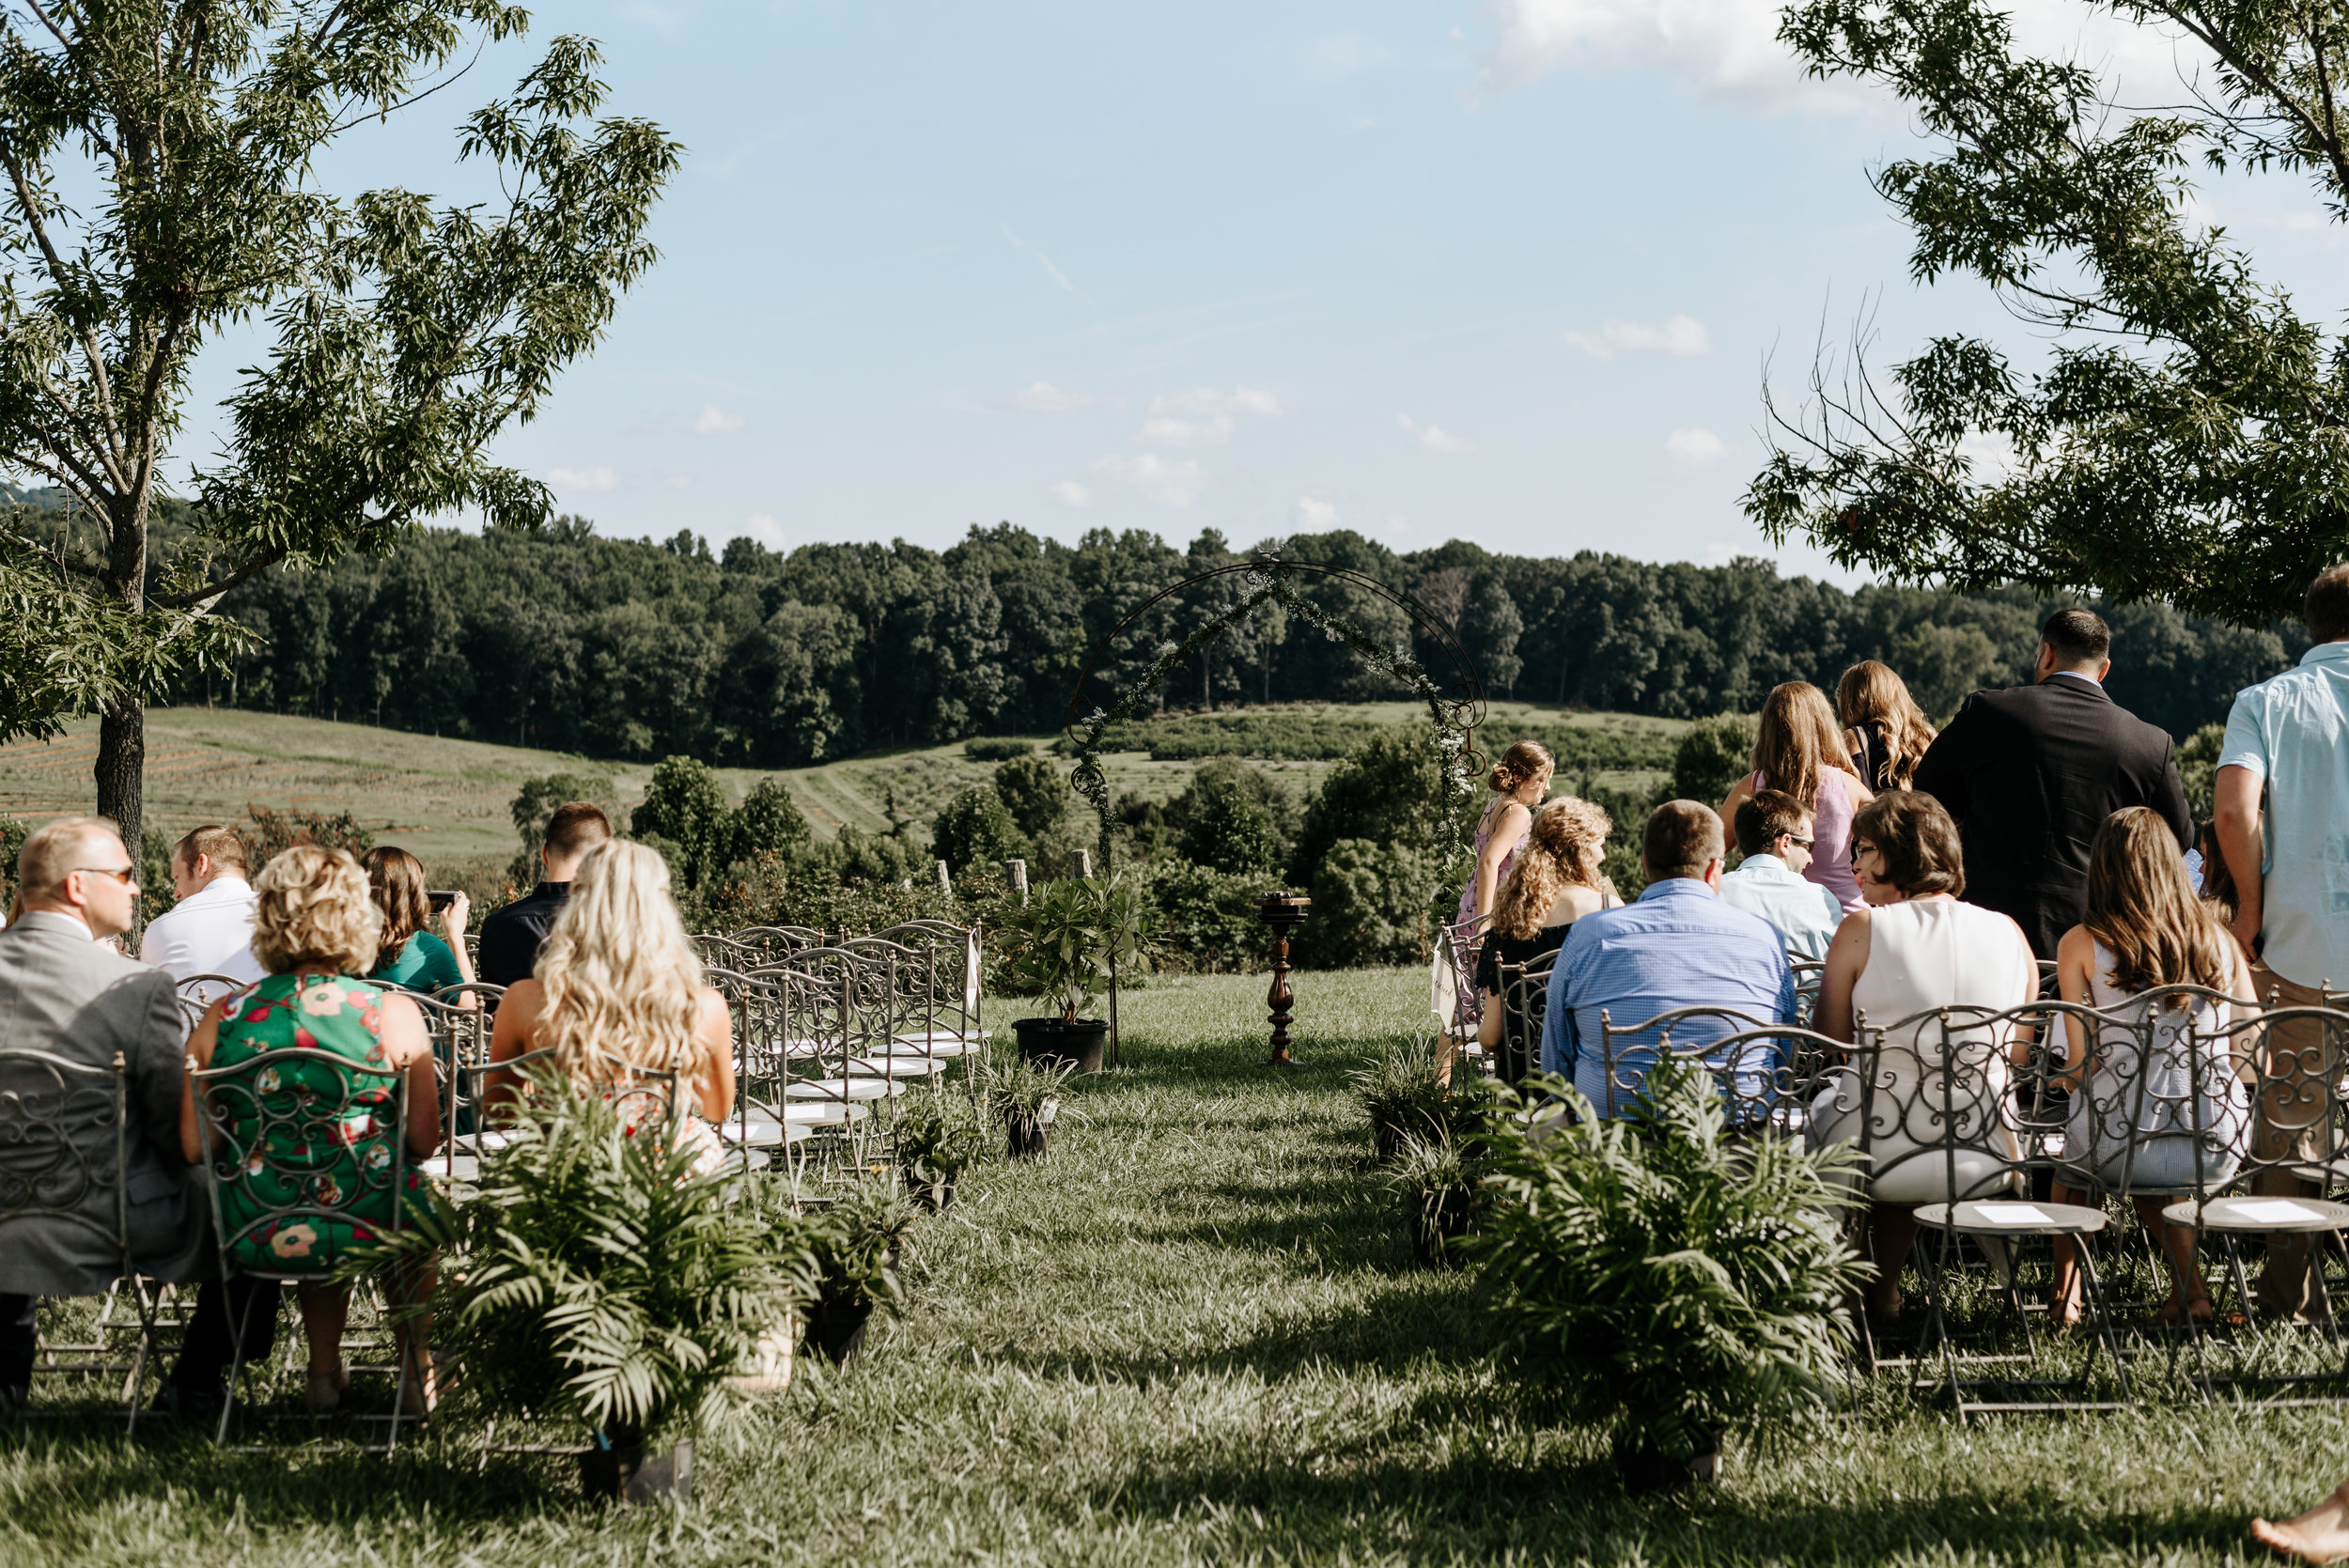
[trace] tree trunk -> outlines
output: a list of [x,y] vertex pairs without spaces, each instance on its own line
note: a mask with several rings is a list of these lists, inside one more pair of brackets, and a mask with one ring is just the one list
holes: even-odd
[[134,700],[121,708],[108,711],[101,717],[94,772],[98,813],[113,819],[119,827],[133,863],[139,862],[143,809],[144,707]]

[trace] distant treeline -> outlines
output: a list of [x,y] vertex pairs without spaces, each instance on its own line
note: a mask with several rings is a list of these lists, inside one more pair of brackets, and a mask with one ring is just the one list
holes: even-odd
[[[310,714],[632,760],[684,753],[720,764],[784,768],[878,748],[1057,729],[1088,650],[1130,607],[1186,575],[1239,558],[1212,529],[1181,551],[1148,532],[1093,530],[1072,547],[1007,524],[977,529],[942,553],[905,544],[810,544],[782,554],[738,537],[719,556],[691,532],[663,542],[600,537],[583,520],[563,519],[541,535],[421,531],[381,559],[351,558],[319,572],[276,571],[237,589],[222,608],[262,636],[235,668],[193,680],[179,699]],[[1828,687],[1851,660],[1878,657],[1900,670],[1937,716],[1975,687],[2026,679],[2042,606],[2023,591],[1966,596],[1873,586],[1852,593],[1748,560],[1709,567],[1583,552],[1567,559],[1502,556],[1461,541],[1403,555],[1346,530],[1289,539],[1291,558],[1352,567],[1416,597],[1460,639],[1495,696],[1679,718],[1754,708],[1773,683],[1800,676]],[[2182,737],[2222,715],[2233,691],[2275,672],[2300,650],[2299,628],[2240,629],[2146,605],[2106,608],[2116,630],[2115,698]],[[1328,638],[1270,610],[1209,646],[1163,695],[1172,707],[1400,696]],[[1241,590],[1231,578],[1158,611],[1097,670],[1088,701],[1112,701],[1165,642]],[[1385,639],[1411,638],[1408,617],[1377,595],[1327,581],[1306,589]],[[1591,737],[1591,766],[1656,766],[1652,742]],[[1209,737],[1150,725],[1147,744],[1177,756]],[[1442,678],[1449,661],[1423,636],[1417,651]]]

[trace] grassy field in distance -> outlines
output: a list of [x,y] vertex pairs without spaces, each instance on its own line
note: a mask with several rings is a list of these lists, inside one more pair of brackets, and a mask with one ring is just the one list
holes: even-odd
[[[242,821],[248,805],[351,814],[384,842],[399,843],[429,862],[506,857],[516,846],[507,806],[522,780],[557,771],[594,771],[611,776],[624,803],[642,799],[652,764],[600,761],[554,752],[400,732],[362,724],[226,708],[176,707],[148,710],[147,802],[149,819],[173,833],[208,821]],[[820,836],[833,837],[843,826],[883,831],[892,790],[901,814],[923,823],[959,789],[987,780],[994,765],[971,760],[959,743],[868,754],[800,769],[723,768],[719,775],[736,800],[764,776],[783,779]],[[30,819],[91,807],[97,721],[76,721],[54,742],[22,740],[0,747],[0,814]],[[1511,725],[1527,722],[1670,734],[1685,727],[1680,722],[1610,713],[1573,713],[1524,704],[1494,703],[1477,741],[1489,756],[1509,743]],[[1192,761],[1154,761],[1143,751],[1105,756],[1112,789],[1162,800],[1180,792],[1196,769]],[[1424,722],[1415,703],[1309,706],[1293,710],[1369,725]],[[1260,767],[1300,793],[1315,788],[1334,764],[1322,761],[1258,761]],[[1634,775],[1601,774],[1602,783],[1630,784]],[[1028,735],[1042,750],[1056,737]],[[1266,709],[1226,709],[1236,717]]]

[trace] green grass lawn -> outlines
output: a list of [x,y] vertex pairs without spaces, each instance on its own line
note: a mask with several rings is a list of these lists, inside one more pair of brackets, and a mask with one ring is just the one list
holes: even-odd
[[[1413,1269],[1404,1233],[1362,1167],[1367,1143],[1341,1078],[1371,1042],[1423,1024],[1423,971],[1300,974],[1298,1071],[1278,1077],[1262,1066],[1262,979],[1174,979],[1126,998],[1127,1069],[1079,1085],[1045,1162],[989,1162],[964,1179],[963,1201],[919,1234],[910,1310],[841,1374],[807,1373],[754,1421],[739,1449],[706,1447],[691,1504],[624,1512],[583,1503],[564,1461],[479,1456],[477,1431],[443,1431],[395,1463],[288,1444],[262,1454],[221,1453],[196,1438],[35,1424],[0,1428],[0,1562],[77,1564],[536,1564],[1393,1562],[2210,1563],[2244,1560],[2248,1517],[2312,1501],[2349,1467],[2339,1411],[2159,1407],[2120,1416],[1959,1423],[1900,1394],[1875,1395],[1820,1433],[1770,1452],[1733,1448],[1727,1483],[1708,1495],[1627,1501],[1594,1433],[1562,1424],[1485,1352],[1467,1279]],[[1019,1004],[989,1003],[998,1029]]]

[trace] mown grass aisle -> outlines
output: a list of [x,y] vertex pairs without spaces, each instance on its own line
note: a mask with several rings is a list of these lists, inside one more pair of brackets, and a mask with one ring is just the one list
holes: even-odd
[[[1482,1353],[1465,1280],[1414,1270],[1403,1231],[1362,1167],[1367,1144],[1341,1076],[1368,1043],[1423,1021],[1423,972],[1300,975],[1299,1071],[1278,1078],[1263,1066],[1262,980],[1172,980],[1127,998],[1127,1071],[1081,1084],[1042,1163],[988,1162],[964,1179],[962,1202],[922,1232],[910,1311],[841,1375],[808,1374],[754,1423],[738,1451],[706,1445],[693,1502],[678,1510],[614,1511],[583,1504],[567,1464],[474,1455],[474,1433],[451,1433],[395,1465],[301,1449],[224,1455],[199,1440],[0,1427],[0,1563],[349,1564],[855,1563],[1628,1562],[2198,1563],[2239,1560],[2247,1514],[2312,1500],[2349,1465],[2343,1421],[2333,1411],[2184,1410],[1970,1427],[1892,1397],[1781,1453],[1732,1452],[1729,1484],[1703,1498],[1626,1502],[1595,1436],[1562,1425]],[[1000,1029],[1017,1007],[989,1003]]]

